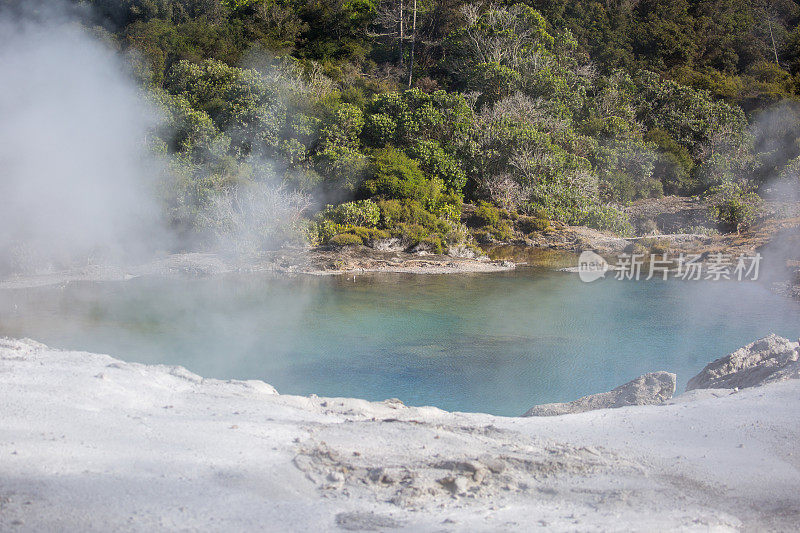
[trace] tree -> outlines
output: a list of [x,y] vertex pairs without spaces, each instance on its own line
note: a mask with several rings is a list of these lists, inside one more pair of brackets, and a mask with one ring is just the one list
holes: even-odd
[[408,88],[412,88],[412,83],[414,71],[414,57],[417,34],[417,0],[413,0],[413,6],[412,29],[410,51],[408,74]]
[[386,148],[377,152],[369,171],[370,178],[364,183],[363,191],[370,196],[380,196],[391,199],[410,199],[419,201],[434,200],[438,197],[443,188],[441,182],[427,179],[416,161],[394,148]]
[[689,0],[640,0],[634,10],[637,22],[634,28],[634,34],[633,45],[634,51],[645,65],[660,70],[668,69],[676,65],[685,63],[694,56],[696,39],[694,32],[693,21],[689,13]]
[[404,8],[405,0],[382,0],[379,5],[373,23],[380,30],[376,33],[372,31],[369,35],[374,38],[389,37],[395,40],[397,48],[397,53],[396,60],[398,66],[402,67],[404,59],[403,53],[405,36],[405,19]]
[[743,229],[747,229],[755,219],[762,204],[762,200],[750,185],[740,182],[727,181],[708,190],[706,196],[712,218],[728,227],[736,230],[737,234]]
[[299,51],[299,56],[316,59],[357,60],[364,57],[368,51],[370,45],[365,39],[367,29],[372,22],[377,10],[377,0],[299,0],[297,9],[307,28],[302,35],[302,45]]

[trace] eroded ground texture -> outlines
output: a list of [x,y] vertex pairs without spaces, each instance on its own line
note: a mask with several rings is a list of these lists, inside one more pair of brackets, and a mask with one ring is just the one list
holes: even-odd
[[265,383],[209,380],[180,368],[127,364],[103,355],[52,350],[31,341],[0,340],[0,531],[226,531],[249,530],[296,531],[547,531],[795,530],[800,521],[800,379],[741,390],[696,390],[658,406],[627,407],[549,418],[508,418],[407,407],[398,401],[371,403],[359,400],[282,396]]

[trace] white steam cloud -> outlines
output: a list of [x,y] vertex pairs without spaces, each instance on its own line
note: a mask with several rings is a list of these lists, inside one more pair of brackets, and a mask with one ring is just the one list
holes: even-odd
[[27,253],[48,261],[69,260],[99,253],[129,254],[137,251],[157,233],[159,211],[151,189],[159,166],[146,146],[147,134],[158,121],[157,113],[148,106],[135,81],[125,72],[124,63],[118,55],[63,14],[55,13],[47,18],[20,20],[6,15],[0,22],[0,184],[0,253],[6,264]]

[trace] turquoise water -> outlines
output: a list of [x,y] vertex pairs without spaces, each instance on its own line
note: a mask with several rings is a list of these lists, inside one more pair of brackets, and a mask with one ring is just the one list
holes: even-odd
[[434,405],[445,409],[518,415],[537,403],[571,400],[586,394],[608,390],[648,371],[666,370],[679,374],[679,389],[709,361],[771,332],[797,339],[800,334],[800,304],[776,296],[755,283],[660,281],[621,282],[610,279],[584,285],[573,274],[522,268],[513,273],[452,276],[384,274],[352,277],[308,277],[286,278],[252,274],[206,279],[142,279],[110,283],[71,283],[63,286],[0,292],[0,335],[30,337],[56,347],[107,353],[132,362],[178,364],[206,377],[265,380],[283,393],[357,397],[378,400],[395,397],[410,405]]

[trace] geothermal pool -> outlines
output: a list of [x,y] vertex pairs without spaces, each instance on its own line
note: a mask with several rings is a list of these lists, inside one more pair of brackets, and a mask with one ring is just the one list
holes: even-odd
[[0,291],[0,336],[30,337],[55,347],[111,354],[127,361],[181,365],[205,377],[265,380],[283,393],[355,397],[377,400],[395,397],[410,405],[432,405],[449,410],[518,415],[537,403],[572,400],[582,395],[608,390],[646,372],[664,370],[678,373],[679,389],[708,362],[771,332],[796,339],[800,334],[800,304],[774,295],[758,284],[743,282],[633,281],[602,280],[586,285],[573,274],[529,268],[507,273],[448,276],[384,274],[331,277],[281,277],[251,274],[201,279],[136,279],[124,282],[76,283],[49,287]]

